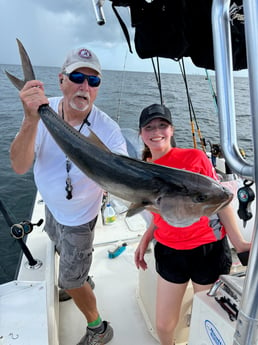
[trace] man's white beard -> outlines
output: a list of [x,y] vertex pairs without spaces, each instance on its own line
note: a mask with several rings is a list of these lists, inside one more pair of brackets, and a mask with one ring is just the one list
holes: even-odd
[[86,104],[83,108],[79,107],[72,101],[70,103],[71,108],[75,109],[73,110],[84,112],[89,108],[89,104]]

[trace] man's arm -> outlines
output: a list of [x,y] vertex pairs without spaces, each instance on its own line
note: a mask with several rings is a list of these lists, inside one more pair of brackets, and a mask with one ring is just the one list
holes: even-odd
[[47,104],[48,100],[44,94],[44,90],[43,83],[39,81],[35,80],[26,83],[24,87],[20,92],[20,98],[22,102],[24,110],[24,119],[21,126],[20,130],[11,144],[10,149],[10,158],[12,167],[14,171],[18,174],[23,174],[27,172],[31,167],[33,163],[34,159],[34,152],[35,140],[37,131],[38,123],[40,119],[38,111],[39,106],[43,104]]

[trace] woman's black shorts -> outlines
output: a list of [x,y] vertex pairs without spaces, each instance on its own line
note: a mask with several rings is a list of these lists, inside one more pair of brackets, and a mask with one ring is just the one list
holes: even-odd
[[184,283],[190,280],[198,284],[205,285],[214,283],[221,274],[229,274],[232,263],[231,253],[226,236],[221,240],[200,246],[196,248],[188,250],[178,250],[168,247],[157,242],[155,248],[156,269],[159,275],[164,279],[170,282],[177,283]]

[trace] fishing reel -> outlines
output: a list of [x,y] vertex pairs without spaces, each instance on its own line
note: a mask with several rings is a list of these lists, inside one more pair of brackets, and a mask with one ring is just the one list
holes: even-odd
[[212,144],[211,147],[211,154],[215,157],[219,157],[219,158],[223,157],[221,147],[219,144]]
[[12,237],[13,237],[16,239],[21,239],[25,236],[32,232],[34,226],[39,226],[43,223],[43,219],[41,219],[37,222],[39,223],[32,223],[29,221],[23,221],[17,224],[12,224],[10,232]]
[[211,144],[210,140],[209,142],[210,146],[211,158],[212,164],[215,168],[216,166],[216,162],[217,158],[221,158],[223,157],[221,147],[219,144]]
[[39,226],[43,223],[43,219],[41,219],[36,223],[34,224],[29,221],[23,221],[19,223],[14,223],[11,216],[8,212],[5,206],[1,200],[0,201],[0,210],[2,213],[5,219],[7,224],[10,228],[10,232],[12,237],[16,239],[28,261],[25,265],[26,268],[31,269],[31,268],[38,269],[42,266],[42,262],[39,260],[34,259],[30,251],[27,246],[23,241],[23,237],[28,234],[33,230],[33,226]]
[[246,222],[252,218],[252,212],[250,211],[250,207],[252,202],[255,198],[255,196],[254,191],[250,188],[253,183],[253,181],[248,182],[247,180],[244,180],[244,186],[239,189],[237,193],[237,195],[239,202],[239,208],[237,212],[239,217],[243,220],[243,224],[245,228]]

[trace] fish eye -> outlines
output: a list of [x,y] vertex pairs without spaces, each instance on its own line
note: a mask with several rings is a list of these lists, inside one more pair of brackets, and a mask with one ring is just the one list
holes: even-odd
[[200,203],[201,203],[207,200],[207,196],[203,194],[198,194],[194,199],[195,202]]

